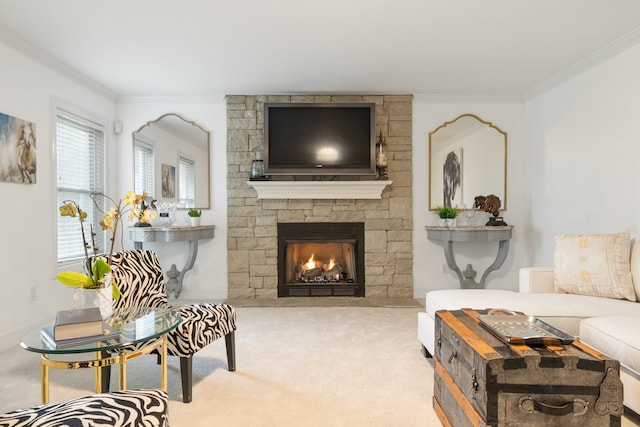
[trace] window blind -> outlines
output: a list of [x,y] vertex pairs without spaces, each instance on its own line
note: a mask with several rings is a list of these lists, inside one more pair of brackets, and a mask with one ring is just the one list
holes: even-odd
[[[65,200],[75,201],[80,208],[88,214],[84,223],[85,241],[83,241],[79,217],[65,217],[57,216],[57,242],[58,262],[68,261],[84,257],[85,253],[85,242],[91,245],[91,229],[96,233],[95,243],[99,249],[104,248],[104,234],[101,230],[99,223],[103,215],[95,206],[90,196],[92,192],[104,192],[104,132],[102,126],[63,110],[58,110],[56,121],[56,157],[57,187],[57,206],[61,206]],[[104,203],[99,197],[97,202]]]
[[180,204],[186,207],[195,207],[195,166],[193,161],[184,157],[180,156],[178,163],[178,196]]
[[137,194],[141,194],[146,191],[150,200],[154,200],[154,184],[155,180],[154,161],[154,154],[153,147],[150,145],[136,140],[135,145],[135,157],[134,190]]

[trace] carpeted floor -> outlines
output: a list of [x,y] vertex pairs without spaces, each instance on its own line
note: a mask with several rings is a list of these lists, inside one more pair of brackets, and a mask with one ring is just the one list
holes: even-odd
[[[384,427],[441,426],[432,408],[433,365],[423,357],[417,337],[417,312],[425,309],[409,301],[404,305],[388,301],[369,306],[343,306],[340,299],[327,307],[237,307],[238,329],[236,333],[237,371],[228,373],[224,341],[220,339],[197,354],[193,361],[194,375],[193,401],[186,405],[182,401],[178,359],[170,357],[169,368],[170,423],[172,427],[246,426],[265,427],[313,426]],[[0,413],[40,403],[39,356],[16,347],[0,353]],[[67,371],[50,369],[50,400],[54,401],[94,393],[93,374],[90,370]],[[128,388],[160,387],[160,371],[155,356],[143,356],[128,363]],[[622,427],[639,426],[637,419],[623,418]],[[117,370],[112,373],[111,389],[117,388]],[[300,300],[295,305],[310,303]]]
[[[226,426],[438,426],[439,422],[432,409],[433,370],[431,364],[422,356],[416,333],[417,312],[423,308],[350,307],[237,307],[238,330],[236,334],[237,368],[235,372],[227,372],[224,340],[218,340],[194,357],[194,380],[193,403],[182,404],[178,359],[170,358],[169,375],[170,419],[173,427]],[[17,347],[1,353],[0,380],[0,412],[39,404],[39,357]],[[50,375],[50,397],[52,401],[93,393],[93,373],[87,370],[65,371],[52,369]],[[128,388],[159,387],[159,369],[153,356],[145,356],[131,361],[128,365]],[[112,388],[117,386],[117,371],[112,374]]]

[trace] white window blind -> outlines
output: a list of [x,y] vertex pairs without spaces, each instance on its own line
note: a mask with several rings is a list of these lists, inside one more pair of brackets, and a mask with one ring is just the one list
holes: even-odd
[[[102,126],[91,121],[59,109],[56,118],[56,138],[57,206],[61,206],[66,199],[76,202],[80,208],[88,214],[84,223],[85,241],[83,241],[80,222],[78,217],[61,217],[58,213],[57,220],[57,256],[58,262],[68,261],[84,257],[85,253],[84,243],[91,244],[91,227],[96,234],[95,242],[99,249],[104,247],[104,234],[101,230],[99,223],[103,215],[95,206],[90,196],[92,192],[104,192],[104,131]],[[98,202],[104,202],[98,197]]]
[[137,194],[141,194],[146,191],[150,200],[154,200],[154,184],[155,180],[154,161],[154,152],[152,146],[143,142],[136,140],[135,145],[135,159],[134,190]]
[[189,207],[195,207],[195,167],[193,161],[184,157],[180,156],[178,163],[178,179],[179,185],[178,194],[179,202],[182,206]]

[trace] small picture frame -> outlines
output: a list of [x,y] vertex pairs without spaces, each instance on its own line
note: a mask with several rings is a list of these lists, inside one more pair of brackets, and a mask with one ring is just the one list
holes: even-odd
[[162,164],[162,173],[161,192],[163,198],[175,198],[176,182],[176,170],[175,166],[166,164]]

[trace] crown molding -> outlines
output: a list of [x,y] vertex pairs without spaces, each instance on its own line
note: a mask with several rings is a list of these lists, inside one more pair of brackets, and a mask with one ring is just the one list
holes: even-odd
[[90,90],[115,102],[117,97],[115,92],[85,75],[72,67],[33,45],[26,40],[0,27],[0,40],[9,47],[66,78]]
[[421,102],[444,103],[522,103],[523,101],[522,96],[512,95],[497,95],[475,94],[415,94],[413,97],[415,101]]
[[225,101],[226,94],[212,94],[210,95],[180,96],[118,96],[117,100],[118,104],[141,104],[148,103],[152,104],[165,103],[175,103],[198,104],[202,104],[221,103]]
[[614,41],[562,70],[562,71],[534,86],[524,94],[524,100],[528,101],[589,70],[601,64],[627,50],[640,44],[640,28],[637,28]]

